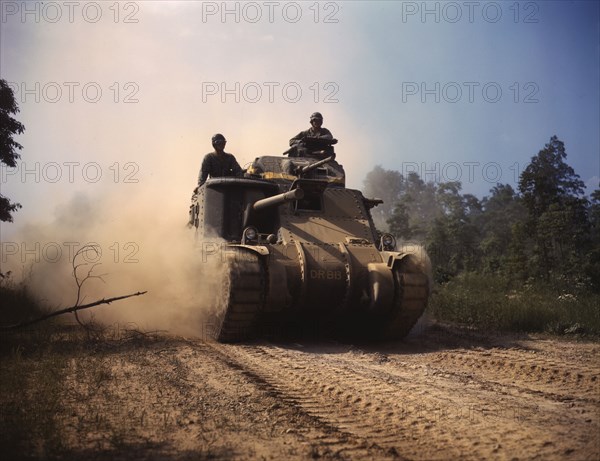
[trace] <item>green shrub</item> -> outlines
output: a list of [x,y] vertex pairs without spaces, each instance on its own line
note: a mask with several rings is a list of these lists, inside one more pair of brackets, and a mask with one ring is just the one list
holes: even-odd
[[[581,333],[600,335],[600,295],[594,293],[585,285],[559,283],[555,284],[539,281],[518,284],[502,276],[473,273],[464,273],[438,287],[431,299],[430,310],[437,320],[455,322],[482,329],[489,329],[502,331],[537,332],[548,332],[560,334]],[[568,290],[557,288],[561,286],[571,286]]]

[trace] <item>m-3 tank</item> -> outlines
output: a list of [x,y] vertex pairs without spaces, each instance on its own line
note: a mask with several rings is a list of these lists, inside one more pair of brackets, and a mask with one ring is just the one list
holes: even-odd
[[369,210],[382,200],[365,198],[360,191],[346,188],[343,167],[336,162],[331,142],[316,139],[311,145],[313,150],[302,150],[302,156],[265,156],[256,158],[242,178],[226,177],[209,179],[193,197],[189,215],[199,241],[213,245],[219,241],[220,270],[216,288],[209,293],[211,314],[208,331],[218,341],[229,342],[243,341],[274,328],[285,328],[290,325],[319,326],[320,331],[348,333],[372,339],[393,339],[405,337],[426,309],[431,287],[431,265],[424,249],[415,246],[398,250],[393,235],[380,233],[375,227]]

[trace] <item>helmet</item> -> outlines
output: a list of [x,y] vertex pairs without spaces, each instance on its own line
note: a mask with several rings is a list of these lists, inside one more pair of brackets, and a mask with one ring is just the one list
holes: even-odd
[[218,141],[226,141],[225,137],[222,134],[218,133],[212,136],[212,142],[213,146]]
[[311,114],[310,119],[311,122],[316,119],[323,120],[323,118],[322,114],[318,112],[313,112],[315,113]]

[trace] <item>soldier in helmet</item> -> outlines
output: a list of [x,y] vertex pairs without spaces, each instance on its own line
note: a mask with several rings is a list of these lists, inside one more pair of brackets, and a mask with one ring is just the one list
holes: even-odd
[[311,126],[308,130],[302,131],[294,137],[290,139],[290,146],[294,146],[299,144],[307,138],[317,138],[333,140],[332,134],[327,128],[322,127],[323,121],[323,116],[318,112],[314,112],[310,117],[310,122]]
[[240,176],[244,173],[234,156],[224,151],[226,140],[222,134],[218,133],[212,137],[212,145],[214,148],[214,152],[206,154],[203,160],[198,179],[198,186],[195,191],[207,181],[208,177],[236,176]]

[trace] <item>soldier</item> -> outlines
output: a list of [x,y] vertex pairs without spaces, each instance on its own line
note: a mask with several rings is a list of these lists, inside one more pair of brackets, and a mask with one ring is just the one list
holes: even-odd
[[302,131],[291,139],[289,143],[292,147],[296,145],[301,143],[307,138],[317,138],[333,140],[332,134],[327,128],[322,127],[323,121],[323,116],[318,112],[314,112],[310,117],[310,122],[311,126],[308,130]]
[[215,134],[212,138],[212,145],[214,148],[214,152],[206,154],[203,160],[198,179],[198,185],[194,192],[205,183],[209,176],[212,178],[226,176],[241,176],[243,172],[234,155],[224,152],[226,140],[222,134]]

